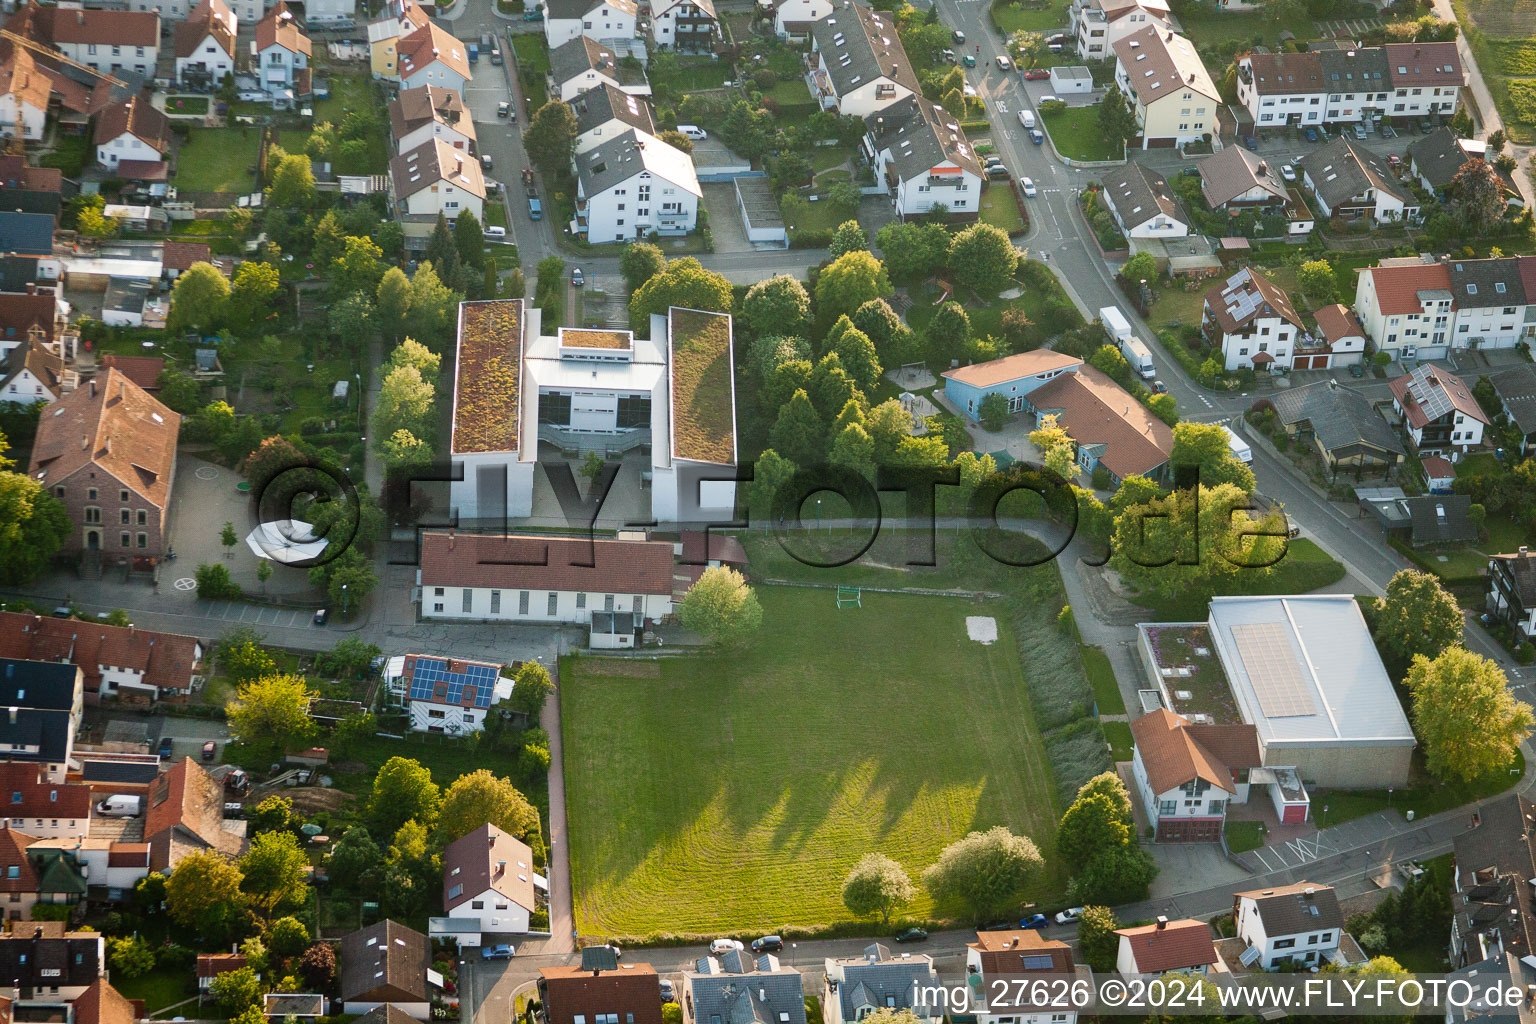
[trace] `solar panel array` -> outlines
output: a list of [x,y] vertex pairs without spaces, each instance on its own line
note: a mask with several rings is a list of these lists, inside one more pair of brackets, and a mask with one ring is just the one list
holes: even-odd
[[1423,364],[1414,370],[1408,388],[1428,419],[1435,419],[1453,410],[1453,404],[1446,389],[1434,375],[1434,367],[1428,364]]
[[[1263,297],[1253,284],[1248,270],[1244,269],[1232,277],[1228,282],[1225,298],[1228,313],[1237,321],[1242,322],[1251,316],[1263,302]],[[1243,286],[1243,291],[1237,292],[1233,290]]]
[[495,666],[466,662],[462,671],[454,671],[447,660],[428,657],[418,657],[414,666],[409,695],[411,700],[428,700],[457,704],[463,704],[466,688],[472,689],[473,707],[484,709],[491,706],[498,670]]
[[1239,653],[1264,715],[1269,718],[1304,717],[1319,713],[1286,631],[1279,622],[1236,624],[1231,627]]

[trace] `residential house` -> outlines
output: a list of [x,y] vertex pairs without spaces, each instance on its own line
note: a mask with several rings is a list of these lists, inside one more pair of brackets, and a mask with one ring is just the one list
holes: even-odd
[[1204,197],[1213,210],[1260,208],[1276,209],[1284,207],[1289,200],[1288,190],[1276,167],[1263,158],[1239,145],[1231,145],[1197,163]]
[[[326,1015],[327,997],[322,993],[270,992],[264,994],[262,1009],[264,1017],[281,1021],[312,1020]],[[386,1003],[379,1006],[391,1006],[395,1005]]]
[[33,839],[77,838],[88,830],[93,794],[88,786],[75,783],[50,781],[37,763],[18,761],[0,762],[0,817],[8,827],[24,832]]
[[821,108],[864,118],[922,91],[914,70],[904,50],[891,16],[859,5],[846,6],[811,26],[812,51],[807,56],[807,86]]
[[1161,707],[1131,722],[1134,745],[1132,772],[1143,808],[1159,842],[1214,842],[1220,840],[1229,803],[1247,803],[1251,771],[1263,765],[1256,729],[1253,725],[1193,723]]
[[210,990],[214,979],[222,975],[248,966],[248,960],[243,954],[233,952],[217,954],[199,954],[196,959],[195,968],[199,991],[206,992]]
[[1330,47],[1293,53],[1250,53],[1238,57],[1238,101],[1247,108],[1257,128],[1321,126],[1336,123],[1372,123],[1386,117],[1448,116],[1454,112],[1464,77],[1455,42],[1392,44],[1380,47]]
[[193,637],[93,622],[86,625],[83,620],[61,619],[18,612],[0,612],[0,655],[43,661],[67,661],[80,667],[85,695],[92,704],[102,696],[150,698],[188,696],[204,682],[202,642]]
[[30,50],[23,46],[13,45],[0,58],[0,138],[19,138],[30,141],[40,141],[43,137],[51,89],[51,80],[38,68]]
[[976,942],[968,943],[966,957],[967,977],[980,979],[979,1006],[973,1007],[978,1024],[1076,1024],[1076,1011],[1043,1006],[1036,1012],[1027,1012],[1027,1006],[1017,1005],[1007,999],[996,999],[999,993],[1013,991],[1036,975],[1075,976],[1092,984],[1092,971],[1085,965],[1075,964],[1072,947],[1060,940],[1047,939],[1037,929],[978,931]]
[[169,872],[186,856],[200,851],[213,851],[231,858],[239,857],[246,849],[246,821],[237,819],[227,819],[223,816],[224,786],[188,756],[172,765],[151,784],[145,809],[144,837],[150,848],[150,861],[154,871]]
[[1288,370],[1292,367],[1294,349],[1305,328],[1287,293],[1261,274],[1245,266],[1222,283],[1205,292],[1201,324],[1202,332],[1211,346],[1220,349],[1226,370],[1251,369],[1258,371]]
[[1409,435],[1421,453],[1446,455],[1454,462],[1464,453],[1483,444],[1483,432],[1488,423],[1487,417],[1471,393],[1471,389],[1455,374],[1428,363],[1421,363],[1415,370],[1390,382],[1394,409],[1402,418]]
[[1536,370],[1523,362],[1509,368],[1496,371],[1487,375],[1493,386],[1500,402],[1502,412],[1521,435],[1520,454],[1529,455],[1536,447]]
[[1303,157],[1301,164],[1302,181],[1311,192],[1323,216],[1350,220],[1367,218],[1374,226],[1418,218],[1419,208],[1416,198],[1400,183],[1376,154],[1341,135]]
[[0,299],[0,357],[31,339],[41,340],[55,354],[73,355],[73,352],[60,352],[55,336],[63,321],[55,292],[29,283],[22,292],[3,295]]
[[1047,349],[1037,349],[943,372],[946,398],[972,422],[979,422],[981,404],[990,394],[999,394],[1007,399],[1009,414],[1024,412],[1026,395],[1064,373],[1076,372],[1082,365],[1082,359]]
[[829,0],[774,0],[774,29],[779,38],[786,41],[798,43],[808,40],[813,24],[830,16],[834,10],[834,4]]
[[763,955],[754,960],[745,950],[732,950],[719,957],[707,956],[698,959],[691,970],[684,970],[681,997],[683,1024],[711,1024],[715,1021],[756,1021],[765,1024],[807,1024],[802,974],[792,968],[782,966],[775,955]]
[[1270,971],[1289,967],[1304,970],[1318,967],[1335,960],[1344,934],[1344,919],[1333,887],[1302,881],[1293,884],[1233,894],[1233,917],[1236,934],[1248,946],[1241,958],[1244,965]]
[[408,710],[413,731],[461,735],[482,730],[493,705],[512,696],[512,679],[501,676],[501,666],[493,663],[411,654],[392,659],[386,664],[385,677],[388,688]]
[[1422,117],[1432,115],[1448,118],[1456,111],[1460,89],[1467,83],[1456,40],[1442,42],[1398,43],[1384,45],[1389,82],[1392,92],[1389,100],[1391,108],[1384,112],[1394,117]]
[[88,991],[105,981],[107,971],[104,936],[98,932],[69,932],[62,921],[36,922],[0,935],[0,967],[11,980],[12,998],[26,1001],[73,1003],[87,996]]
[[1374,519],[1382,526],[1384,535],[1401,535],[1414,549],[1471,543],[1477,539],[1479,531],[1468,514],[1471,503],[1470,495],[1434,494],[1411,497],[1402,497],[1400,489],[1393,488],[1397,495],[1371,495],[1359,501],[1362,513]]
[[[121,841],[106,835],[77,834],[38,839],[29,847],[29,854],[36,856],[45,869],[64,882],[63,887],[74,886],[91,898],[116,902],[129,897],[137,883],[150,873],[148,844]],[[61,889],[61,881],[49,881],[50,892]]]
[[235,14],[224,0],[200,0],[187,19],[175,25],[173,39],[176,64],[176,80],[182,87],[209,90],[219,87],[235,70],[235,50],[238,21]]
[[96,163],[109,170],[117,169],[127,163],[163,166],[172,146],[168,120],[163,113],[152,106],[147,95],[139,95],[107,107],[98,117],[94,137]]
[[310,67],[312,44],[298,17],[285,0],[279,0],[256,25],[253,55],[253,68],[259,76],[259,85],[276,109],[288,109],[310,94],[312,89],[312,73]]
[[0,747],[12,761],[46,765],[46,777],[51,784],[63,784],[83,712],[83,675],[76,665],[3,657],[0,661],[0,704],[9,713],[0,717]]
[[597,86],[576,95],[570,104],[577,119],[574,155],[578,157],[607,141],[632,129],[650,136],[658,131],[649,102],[642,97],[626,93],[606,80],[600,80]]
[[63,198],[60,192],[11,187],[0,187],[0,208],[38,214],[45,214],[51,217],[57,226],[62,210]]
[[398,78],[401,90],[435,86],[462,93],[472,77],[466,45],[432,21],[399,39],[397,46]]
[[1100,173],[1101,196],[1123,235],[1134,244],[1136,240],[1186,237],[1191,233],[1190,218],[1162,174],[1133,160],[1117,167],[1107,168]]
[[469,155],[477,142],[475,125],[459,92],[435,86],[401,90],[388,107],[392,139],[397,154],[404,154],[417,149],[437,138],[457,150]]
[[1327,91],[1324,85],[1320,53],[1312,52],[1293,53],[1249,53],[1237,59],[1237,94],[1239,102],[1247,108],[1257,129],[1322,124]]
[[[685,524],[718,521],[734,507],[736,447],[732,326],[730,316],[675,307],[651,318],[649,339],[637,339],[628,331],[561,328],[554,337],[540,335],[540,311],[518,299],[460,304],[451,451],[456,479],[449,498],[462,520],[504,521],[506,516],[528,516],[541,438],[572,446],[599,445],[613,452],[649,446],[652,518],[658,522]],[[493,359],[517,369],[510,387],[487,388],[481,381]],[[605,609],[656,615],[670,611],[670,601],[649,606]],[[564,463],[545,466],[548,473],[571,473]],[[436,602],[424,601],[423,614],[433,611]],[[560,612],[583,622],[583,612]]]
[[824,987],[821,994],[822,1024],[856,1024],[877,1010],[910,1010],[920,1021],[939,1022],[945,1017],[943,1008],[922,998],[924,992],[933,990],[939,983],[932,956],[924,954],[893,956],[888,946],[877,942],[866,947],[860,955],[825,959]]
[[1431,494],[1450,494],[1456,477],[1456,467],[1448,460],[1439,456],[1427,456],[1420,460],[1426,484]]
[[1360,270],[1357,280],[1357,290],[1353,308],[1377,350],[1397,358],[1441,359],[1450,352],[1453,336],[1454,297],[1448,265],[1427,257],[1384,260],[1377,266]]
[[370,67],[374,78],[399,80],[398,58],[400,41],[430,23],[430,17],[415,0],[386,0],[382,16],[370,22],[367,30],[370,56]]
[[[194,264],[200,262],[208,263],[220,269],[228,278],[228,270],[218,262],[214,261],[210,246],[205,243],[168,240],[162,244],[162,278],[171,283]],[[130,373],[130,378],[150,390],[141,380]]]
[[536,908],[535,887],[547,890],[547,882],[534,871],[531,847],[492,824],[487,824],[449,844],[443,851],[443,912],[456,926],[456,930],[484,935],[520,934],[529,931],[530,916]]
[[711,53],[720,35],[719,23],[713,0],[656,0],[651,6],[651,40],[659,48],[669,47],[678,52]]
[[1215,949],[1209,926],[1203,922],[1188,919],[1172,921],[1160,915],[1153,924],[1115,930],[1120,938],[1116,969],[1121,974],[1160,974],[1179,972],[1203,975],[1225,971],[1225,967]]
[[[0,894],[4,895],[3,912],[10,922],[30,921],[35,905],[73,906],[85,897],[88,888],[81,867],[69,853],[56,847],[39,846],[37,838],[8,826],[0,827],[0,869],[4,870],[0,882]],[[89,793],[85,798],[87,817],[89,809]]]
[[64,504],[74,526],[62,549],[70,553],[111,551],[118,560],[159,558],[163,553],[175,473],[177,438],[181,418],[112,367],[52,404],[41,419],[27,472]]
[[1519,640],[1524,641],[1536,637],[1536,555],[1532,555],[1527,547],[1522,545],[1515,554],[1495,554],[1489,561],[1489,578],[1485,604],[1489,613],[1510,628]]
[[665,236],[680,236],[695,230],[702,190],[690,155],[654,136],[631,129],[585,152],[577,161],[576,215],[569,229],[594,244],[645,238],[653,232]]
[[972,215],[979,213],[983,176],[982,166],[956,119],[949,112],[916,93],[865,117],[864,150],[871,160],[876,183],[884,186],[899,217],[926,214],[939,203],[955,214]]
[[[1454,178],[1468,162],[1483,164],[1487,162],[1487,143],[1463,138],[1447,127],[1441,126],[1411,144],[1408,150],[1409,171],[1424,188],[1442,199],[1450,199]],[[1495,169],[1506,204],[1515,209],[1524,208],[1524,200],[1509,174]]]
[[339,993],[344,1013],[361,1015],[388,1003],[419,1021],[431,1019],[431,1004],[427,975],[431,964],[429,946],[425,935],[388,918],[345,935],[341,942]]
[[1161,24],[1147,26],[1129,34],[1114,43],[1116,85],[1131,104],[1139,132],[1130,144],[1144,149],[1175,147],[1216,135],[1216,113],[1220,103],[1219,94],[1191,42]]
[[78,375],[39,337],[32,337],[21,344],[9,349],[0,363],[0,401],[13,402],[24,405],[53,402],[78,386]]
[[1529,879],[1536,877],[1536,848],[1531,823],[1536,817],[1536,804],[1516,792],[1481,802],[1470,817],[1471,827],[1453,836],[1454,863],[1450,947],[1452,965],[1463,968],[1507,955],[1517,959],[1529,959],[1536,939],[1536,913],[1529,902]]
[[1298,338],[1292,365],[1298,369],[1327,369],[1360,363],[1364,357],[1366,339],[1364,329],[1355,313],[1341,303],[1335,303],[1314,310],[1315,331],[1305,332]]
[[545,7],[544,22],[546,40],[550,51],[584,34],[599,41],[636,39],[639,8],[632,0],[548,0]]
[[100,978],[85,990],[72,1004],[73,1024],[133,1024],[146,1016],[142,1000],[130,1000],[123,996],[104,978]]
[[662,1004],[658,974],[651,964],[642,962],[619,965],[610,947],[589,947],[583,950],[583,964],[540,968],[537,989],[546,1024],[584,1024],[603,1020],[624,1021],[628,1024],[662,1024]]
[[1342,471],[1353,471],[1356,478],[1390,475],[1406,454],[1397,434],[1376,410],[1369,398],[1330,379],[1276,392],[1269,397],[1279,420],[1295,443],[1316,448],[1334,477]]
[[1509,349],[1524,341],[1528,343],[1536,338],[1536,305],[1529,305],[1527,282],[1536,287],[1536,258],[1516,257],[1473,260],[1447,260],[1456,321],[1451,343],[1454,349]]
[[613,49],[588,36],[583,35],[550,50],[550,94],[568,102],[575,100],[578,95],[606,85],[620,90],[621,82]]
[[736,537],[711,531],[686,530],[681,532],[680,540],[674,545],[675,554],[679,556],[681,565],[704,568],[725,565],[745,574],[749,561],[745,549]]
[[428,224],[427,232],[440,214],[452,222],[463,212],[471,213],[484,224],[485,181],[480,162],[465,150],[457,149],[446,138],[431,138],[416,148],[394,157],[390,163],[390,183],[391,199],[400,218]]
[[21,33],[41,42],[48,43],[70,62],[107,74],[131,71],[146,79],[154,76],[158,58],[161,34],[160,15],[154,11],[107,10],[53,7],[42,7],[29,0],[29,10],[18,16],[29,22],[34,30]]
[[1069,34],[1073,37],[1078,55],[1085,60],[1107,60],[1113,57],[1113,45],[1127,36],[1149,26],[1171,26],[1171,14],[1166,0],[1073,0],[1069,8]]

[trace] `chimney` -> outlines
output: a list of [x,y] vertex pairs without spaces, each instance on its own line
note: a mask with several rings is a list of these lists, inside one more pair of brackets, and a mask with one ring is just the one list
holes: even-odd
[[[449,536],[449,549],[450,551],[454,550],[455,538],[455,531],[450,527]],[[494,844],[494,840],[492,840],[492,844]]]
[[1528,554],[1528,549],[1526,545],[1521,545],[1518,549],[1518,554],[1523,557]]
[[1156,930],[1163,930],[1166,928],[1168,921],[1167,917],[1163,915],[1159,915],[1156,919]]
[[93,377],[90,383],[90,391],[92,399],[94,399],[96,392],[96,383]]
[[759,991],[759,1000],[762,1002],[766,1002],[766,991],[765,987],[760,986]]
[[26,294],[31,295],[35,295],[35,282],[28,282],[26,285]]
[[13,725],[17,723],[18,715],[18,708],[14,706],[8,707],[8,713],[9,723]]

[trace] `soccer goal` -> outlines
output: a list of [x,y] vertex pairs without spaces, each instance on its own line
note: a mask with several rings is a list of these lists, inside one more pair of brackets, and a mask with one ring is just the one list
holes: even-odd
[[837,592],[837,607],[841,609],[847,607],[861,607],[861,593],[859,587],[839,586]]

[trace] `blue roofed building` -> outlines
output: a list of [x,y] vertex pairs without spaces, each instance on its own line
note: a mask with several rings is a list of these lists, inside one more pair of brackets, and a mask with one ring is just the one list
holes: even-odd
[[684,972],[682,999],[684,1024],[807,1024],[802,974],[792,968],[782,966],[775,955],[763,955],[754,960],[748,952],[738,949],[729,951],[718,957],[708,956],[697,959],[693,969]]
[[1083,363],[1080,359],[1046,349],[1037,349],[981,363],[949,370],[943,373],[945,394],[956,409],[972,422],[979,421],[982,401],[990,394],[1000,394],[1007,400],[1009,413],[1024,411],[1026,407],[1024,399],[1030,392],[1063,374],[1076,371]]
[[920,1020],[935,1021],[943,1019],[945,1009],[922,998],[924,992],[932,992],[939,983],[931,955],[905,953],[894,956],[886,945],[874,942],[858,956],[825,959],[825,979],[821,1002],[824,1024],[854,1024],[879,1009],[910,1009]]
[[481,730],[492,705],[511,696],[513,679],[500,676],[501,666],[493,663],[411,654],[388,659],[384,673],[386,685],[393,698],[407,707],[413,731],[463,735]]
[[53,250],[54,217],[47,213],[30,213],[12,210],[0,212],[0,252],[13,256],[50,256]]

